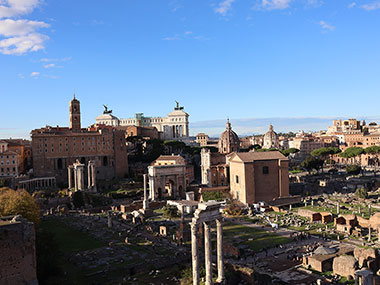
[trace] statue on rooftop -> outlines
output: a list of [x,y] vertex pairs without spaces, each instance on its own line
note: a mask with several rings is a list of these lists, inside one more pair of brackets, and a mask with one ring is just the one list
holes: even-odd
[[184,108],[185,107],[181,107],[178,101],[174,101],[176,102],[176,105],[175,110],[183,110]]
[[108,110],[108,106],[103,104],[104,109],[103,114],[111,114],[112,112],[112,110]]

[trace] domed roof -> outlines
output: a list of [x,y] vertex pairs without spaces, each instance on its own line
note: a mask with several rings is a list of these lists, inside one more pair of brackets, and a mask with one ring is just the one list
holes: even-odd
[[277,137],[277,133],[274,131],[272,123],[271,125],[270,123],[269,130],[265,135],[266,136],[271,136],[276,135]]
[[220,154],[221,153],[230,153],[235,151],[239,151],[240,145],[240,141],[238,135],[233,131],[231,127],[231,123],[229,121],[227,118],[226,129],[221,135],[219,139],[218,146]]
[[221,135],[219,140],[224,140],[226,139],[230,141],[231,142],[238,142],[240,141],[238,135],[232,130],[231,125],[228,118],[226,125],[226,129]]

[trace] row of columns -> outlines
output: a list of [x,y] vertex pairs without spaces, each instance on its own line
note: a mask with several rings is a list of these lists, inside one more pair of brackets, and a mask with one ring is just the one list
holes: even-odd
[[44,178],[37,178],[18,182],[19,186],[19,188],[25,189],[29,191],[34,190],[40,188],[44,188],[55,187],[56,185],[56,178],[54,177],[48,177]]
[[[205,267],[206,275],[205,284],[209,285],[213,284],[212,277],[212,258],[211,239],[210,222],[203,222],[204,230],[205,261]],[[193,285],[200,285],[199,270],[199,256],[198,249],[197,236],[198,228],[199,224],[192,222],[191,225],[192,258]],[[217,267],[218,273],[217,282],[224,283],[225,279],[224,272],[223,249],[223,244],[222,223],[221,219],[216,219],[217,233]]]
[[[69,189],[75,188],[75,191],[81,191],[85,189],[84,174],[85,165],[80,163],[78,160],[77,162],[72,165],[71,164],[68,168],[68,185]],[[95,161],[89,161],[88,164],[88,189],[95,189],[96,191],[96,170]],[[73,184],[74,181],[74,186]]]

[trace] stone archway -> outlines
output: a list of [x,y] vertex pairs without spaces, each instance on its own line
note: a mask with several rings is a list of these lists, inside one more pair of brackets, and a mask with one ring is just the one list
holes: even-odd
[[173,180],[169,179],[170,180],[166,181],[165,186],[165,194],[167,194],[167,197],[175,197],[175,184]]

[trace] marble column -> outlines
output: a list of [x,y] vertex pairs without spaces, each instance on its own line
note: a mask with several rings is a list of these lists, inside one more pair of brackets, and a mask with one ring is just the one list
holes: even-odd
[[193,281],[193,285],[198,285],[200,284],[199,275],[199,258],[198,253],[197,234],[197,224],[191,223],[191,235],[192,255],[192,265]]
[[212,269],[211,242],[210,230],[210,226],[208,222],[204,222],[204,236],[205,242],[204,240],[205,250],[205,266],[206,276],[205,285],[211,285],[213,284],[212,277]]
[[223,235],[222,231],[223,231],[222,227],[222,223],[221,219],[217,219],[216,221],[217,231],[217,262],[218,276],[217,280],[219,283],[223,283],[225,282],[224,269],[223,250]]
[[143,184],[144,193],[143,208],[144,210],[148,209],[148,205],[147,190],[147,174],[144,174],[143,176],[143,180],[144,186]]
[[78,170],[75,166],[74,171],[74,183],[75,191],[78,191]]
[[95,190],[96,188],[96,170],[95,163],[92,163],[91,174],[92,172],[92,186]]
[[149,177],[149,183],[150,195],[150,199],[153,201],[155,201],[154,184],[154,180],[153,177]]
[[91,178],[92,170],[91,172],[92,165],[90,161],[89,161],[87,169],[88,173],[87,172],[88,176],[88,189],[92,188],[92,176]]

